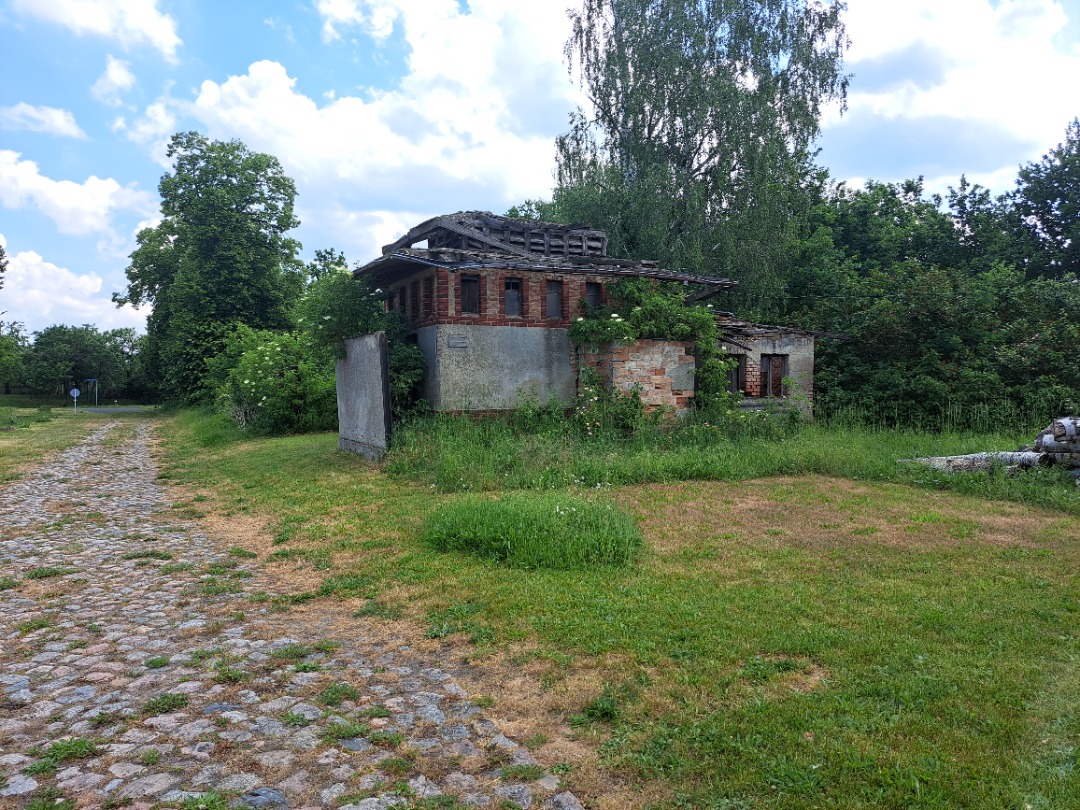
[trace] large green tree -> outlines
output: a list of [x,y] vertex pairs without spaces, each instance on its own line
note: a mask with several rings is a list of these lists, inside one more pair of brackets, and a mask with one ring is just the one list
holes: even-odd
[[77,326],[55,325],[34,333],[34,339],[26,360],[26,381],[33,392],[42,394],[65,393],[72,384],[77,385],[88,379],[97,379],[100,391],[112,394],[120,393],[126,380],[125,359],[118,343],[107,333],[103,333],[90,325]]
[[1031,247],[1026,263],[1027,275],[1058,278],[1068,273],[1080,274],[1080,119],[1075,119],[1067,128],[1065,140],[1045,154],[1040,161],[1021,167],[1012,199],[1020,225]]
[[589,95],[590,107],[573,115],[571,129],[557,140],[557,186],[553,202],[561,219],[586,219],[609,231],[613,253],[657,258],[673,266],[739,277],[751,293],[768,285],[789,256],[790,246],[814,198],[806,195],[823,181],[808,159],[824,104],[844,102],[848,80],[842,68],[847,41],[842,18],[844,4],[802,0],[587,0],[571,14],[572,34],[566,46],[567,57]]
[[151,303],[154,309],[148,320],[147,369],[159,390],[168,398],[186,401],[205,399],[212,393],[205,387],[206,361],[221,350],[227,335],[239,323],[258,329],[280,329],[289,326],[289,303],[303,288],[302,268],[297,256],[300,244],[287,233],[299,224],[294,214],[295,186],[274,156],[250,151],[241,141],[215,142],[193,131],[173,136],[167,154],[175,163],[160,181],[163,220],[158,226],[141,232],[127,272],[129,281],[126,293],[115,297],[118,302]]

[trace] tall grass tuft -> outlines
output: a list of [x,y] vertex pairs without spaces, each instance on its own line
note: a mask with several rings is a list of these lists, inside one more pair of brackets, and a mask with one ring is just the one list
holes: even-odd
[[515,493],[495,499],[478,496],[466,496],[440,507],[425,520],[421,532],[422,539],[438,550],[446,552],[467,552],[517,568],[584,569],[598,564],[624,565],[635,559],[642,546],[641,534],[633,517],[609,501],[559,494]]

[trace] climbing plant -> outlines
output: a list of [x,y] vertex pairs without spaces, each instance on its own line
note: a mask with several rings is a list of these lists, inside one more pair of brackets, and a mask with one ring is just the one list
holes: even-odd
[[727,390],[728,372],[733,362],[719,347],[720,331],[711,305],[687,304],[685,287],[675,283],[655,282],[641,277],[616,280],[608,285],[609,301],[604,305],[586,308],[586,314],[571,325],[570,338],[574,344],[596,348],[616,341],[629,342],[640,339],[690,341],[694,343],[697,360],[695,406],[699,408],[729,405],[731,397]]

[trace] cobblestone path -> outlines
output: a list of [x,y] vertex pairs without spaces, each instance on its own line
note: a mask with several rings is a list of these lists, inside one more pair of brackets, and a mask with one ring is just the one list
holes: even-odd
[[454,680],[452,664],[424,659],[405,646],[327,635],[307,616],[303,622],[245,598],[251,593],[273,589],[243,555],[206,536],[171,510],[148,449],[149,423],[109,423],[38,470],[0,490],[0,807],[52,806],[60,798],[85,808],[218,807],[288,808],[489,807],[581,808],[580,802],[534,762],[527,750],[500,733]]

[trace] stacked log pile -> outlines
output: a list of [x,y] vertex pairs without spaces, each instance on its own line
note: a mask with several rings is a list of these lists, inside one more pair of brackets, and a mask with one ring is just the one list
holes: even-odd
[[1062,468],[1075,479],[1080,487],[1080,417],[1068,416],[1056,419],[1046,428],[1039,433],[1032,445],[1013,452],[988,452],[957,456],[916,458],[914,462],[925,464],[933,469],[949,472],[964,472],[987,471],[994,467],[1003,465],[1008,472],[1013,473],[1039,466],[1054,466]]

